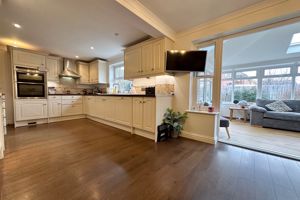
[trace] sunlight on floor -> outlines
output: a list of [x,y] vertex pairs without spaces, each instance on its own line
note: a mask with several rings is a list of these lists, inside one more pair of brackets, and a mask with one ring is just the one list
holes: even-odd
[[293,158],[300,159],[300,133],[296,132],[273,129],[252,126],[248,123],[244,123],[243,121],[237,120],[231,120],[229,129],[231,137],[232,138],[228,139],[225,129],[224,128],[220,128],[219,141],[240,146],[243,146],[248,148],[255,149]]

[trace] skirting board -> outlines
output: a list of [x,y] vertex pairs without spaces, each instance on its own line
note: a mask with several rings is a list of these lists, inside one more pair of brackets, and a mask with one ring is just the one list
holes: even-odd
[[217,139],[215,139],[215,138],[202,135],[190,132],[184,131],[181,132],[181,137],[182,137],[198,141],[205,142],[203,143],[215,144],[217,143]]
[[120,129],[131,133],[132,131],[130,126],[127,126],[123,125],[113,122],[102,119],[95,117],[87,115],[87,118],[92,120],[98,122],[114,127]]
[[84,115],[76,115],[74,116],[65,116],[59,117],[49,118],[49,123],[56,122],[71,120],[78,119],[86,118],[86,116]]
[[133,134],[139,135],[146,138],[153,140],[155,140],[155,134],[153,133],[138,129],[134,128],[133,129]]
[[43,124],[44,124],[48,123],[48,119],[47,118],[45,119],[29,120],[20,121],[16,121],[14,125],[16,129],[18,127],[28,126],[28,123]]

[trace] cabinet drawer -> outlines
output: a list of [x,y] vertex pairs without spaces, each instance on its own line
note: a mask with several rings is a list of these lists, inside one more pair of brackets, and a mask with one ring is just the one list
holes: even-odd
[[51,100],[61,100],[61,96],[58,95],[54,96],[50,95],[52,96],[48,96],[48,99]]
[[82,99],[63,99],[62,102],[63,105],[69,105],[78,104],[82,104]]
[[76,96],[62,96],[62,100],[82,100],[82,96],[78,95]]
[[75,104],[73,105],[62,105],[62,116],[78,115],[83,114],[83,106],[80,104]]

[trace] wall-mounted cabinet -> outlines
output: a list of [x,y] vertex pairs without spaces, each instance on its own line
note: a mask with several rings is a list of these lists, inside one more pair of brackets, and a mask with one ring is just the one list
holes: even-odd
[[79,83],[82,84],[89,84],[90,82],[90,76],[89,63],[83,62],[77,62],[77,70],[78,74],[82,77],[79,78]]
[[148,41],[143,42],[133,46],[126,49],[124,54],[125,72],[125,78],[130,79],[142,77],[153,76],[163,74],[165,73],[165,55],[167,50],[171,50],[173,47],[173,42],[167,38],[162,38],[158,39],[155,39]]
[[62,62],[61,58],[57,57],[49,56],[46,59],[46,66],[48,74],[48,80],[51,81],[58,81],[59,79],[59,74],[61,73],[62,69]]
[[46,56],[44,55],[39,54],[31,52],[29,52],[21,50],[14,49],[12,53],[13,55],[13,64],[15,65],[31,67],[45,67],[46,61]]
[[107,84],[108,82],[108,66],[106,61],[100,60],[96,60],[90,63],[81,62],[77,62],[77,71],[80,75],[81,76],[79,79],[78,83],[81,84],[100,84],[98,83]]
[[89,82],[92,84],[96,84],[101,83],[105,84],[109,82],[108,81],[107,75],[108,69],[107,62],[102,60],[96,60],[90,63],[89,64]]

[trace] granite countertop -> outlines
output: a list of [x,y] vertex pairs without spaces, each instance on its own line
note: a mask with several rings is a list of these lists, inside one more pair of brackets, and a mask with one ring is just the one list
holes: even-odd
[[88,96],[120,96],[118,97],[122,96],[121,97],[127,96],[125,97],[155,97],[155,95],[151,95],[139,94],[80,94],[76,93],[78,94],[48,94],[49,96],[56,95],[60,95],[64,96],[62,95],[71,96],[77,95]]

